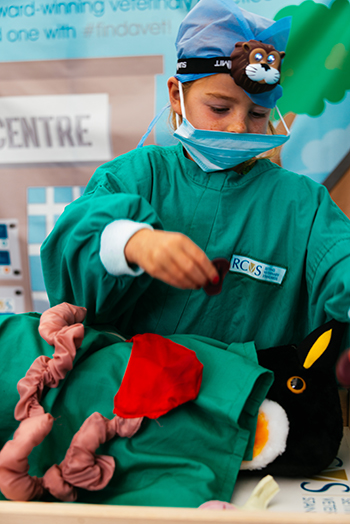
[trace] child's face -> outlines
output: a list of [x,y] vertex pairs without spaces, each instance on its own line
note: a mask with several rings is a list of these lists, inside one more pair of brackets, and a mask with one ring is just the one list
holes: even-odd
[[214,130],[227,132],[244,133],[257,133],[266,134],[270,113],[270,109],[254,104],[242,88],[236,85],[233,79],[228,74],[218,74],[196,80],[185,94],[185,107],[187,120],[197,129]]

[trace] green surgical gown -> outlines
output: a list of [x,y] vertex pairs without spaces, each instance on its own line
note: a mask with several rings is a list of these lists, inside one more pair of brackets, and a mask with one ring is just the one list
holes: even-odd
[[[331,199],[326,188],[304,176],[300,176],[285,170],[267,160],[258,160],[248,174],[242,175],[230,170],[206,173],[184,155],[181,145],[168,147],[150,146],[132,151],[101,166],[92,177],[83,196],[67,207],[43,246],[41,253],[45,282],[51,305],[65,301],[88,308],[87,324],[110,323],[128,337],[138,333],[151,332],[163,335],[189,333],[206,336],[228,343],[254,341],[258,349],[301,341],[307,334],[330,318],[349,323],[350,293],[350,222]],[[179,290],[145,274],[136,277],[128,275],[116,277],[107,272],[100,259],[100,245],[102,230],[110,223],[121,218],[150,224],[155,228],[185,233],[211,258],[224,257],[232,263],[220,295],[208,297],[203,290]]]

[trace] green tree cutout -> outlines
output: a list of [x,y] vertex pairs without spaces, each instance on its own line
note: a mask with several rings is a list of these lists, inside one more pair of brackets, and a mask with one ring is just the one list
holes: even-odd
[[282,114],[292,113],[319,116],[325,109],[325,100],[334,103],[338,103],[344,98],[346,91],[350,89],[350,5],[349,0],[335,0],[331,7],[308,0],[297,6],[287,6],[277,13],[275,20],[288,16],[292,16],[292,24],[290,36],[282,69],[281,82],[284,91],[283,96],[278,104]]

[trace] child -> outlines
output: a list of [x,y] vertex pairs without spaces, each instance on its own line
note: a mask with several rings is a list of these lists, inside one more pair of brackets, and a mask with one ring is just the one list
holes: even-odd
[[[149,384],[150,368],[158,372],[154,385],[168,387],[170,363],[164,342],[157,346],[158,334],[196,352],[203,369],[203,381],[197,398],[168,412],[157,425],[150,416],[131,440],[117,438],[104,445],[104,453],[115,458],[116,470],[110,484],[100,493],[82,491],[80,501],[119,504],[197,506],[211,498],[229,501],[242,460],[251,460],[258,408],[272,381],[271,374],[256,364],[256,349],[299,342],[313,329],[329,318],[348,323],[350,302],[350,277],[346,267],[349,254],[350,223],[331,200],[325,188],[256,156],[283,143],[288,137],[269,134],[269,114],[281,94],[279,71],[289,31],[289,20],[273,22],[239,9],[233,0],[201,0],[182,22],[177,40],[178,74],[168,80],[170,102],[179,124],[174,134],[180,143],[173,147],[148,146],[128,153],[100,167],[93,176],[84,195],[67,207],[42,248],[43,271],[51,306],[65,302],[77,305],[57,306],[54,327],[62,323],[61,307],[68,309],[64,334],[87,314],[84,339],[74,336],[66,352],[60,332],[43,340],[38,335],[39,314],[6,317],[1,321],[2,337],[3,387],[7,397],[0,409],[0,444],[9,439],[16,425],[11,416],[18,398],[14,387],[36,356],[51,366],[52,342],[65,354],[71,353],[72,368],[61,387],[44,392],[41,400],[44,410],[59,420],[46,440],[32,452],[30,474],[41,478],[61,463],[72,437],[90,414],[97,411],[111,421],[113,396],[123,388],[127,375],[132,376],[124,395],[128,409],[128,399],[154,404],[164,399]],[[218,275],[212,260],[222,256],[231,262],[220,294],[211,297],[202,290],[208,282],[217,283]],[[135,340],[123,342],[116,331],[128,337],[147,333],[141,354],[135,351]],[[181,370],[177,382],[180,393],[185,389]],[[193,369],[185,358],[184,370]],[[179,364],[176,351],[172,362]],[[148,417],[142,411],[132,415]],[[47,491],[57,497],[56,488]],[[19,351],[25,339],[25,352]]]
[[[183,20],[176,43],[178,56],[178,74],[167,82],[172,110],[179,116],[187,116],[175,133],[181,143],[171,147],[149,146],[129,152],[98,168],[82,197],[68,206],[43,246],[41,254],[45,281],[51,306],[64,301],[87,307],[87,322],[91,324],[111,323],[126,336],[146,332],[162,334],[191,333],[208,336],[225,342],[254,340],[258,349],[302,340],[313,329],[332,317],[342,322],[349,322],[350,292],[349,254],[350,222],[331,200],[326,189],[307,178],[282,169],[266,159],[259,159],[247,166],[245,161],[284,142],[287,137],[267,133],[270,112],[281,95],[281,85],[250,80],[257,88],[247,86],[249,78],[239,80],[237,71],[230,74],[229,59],[234,69],[235,55],[248,51],[250,40],[271,44],[267,59],[278,64],[284,55],[290,22],[287,18],[275,23],[238,8],[232,0],[201,0]],[[216,257],[226,257],[231,263],[221,294],[210,298],[201,288],[209,281],[215,282],[218,276],[211,262]],[[257,62],[265,50],[258,50],[250,60]],[[235,46],[238,42],[248,42],[243,46]],[[184,100],[180,99],[183,82]],[[269,90],[260,92],[261,85]]]

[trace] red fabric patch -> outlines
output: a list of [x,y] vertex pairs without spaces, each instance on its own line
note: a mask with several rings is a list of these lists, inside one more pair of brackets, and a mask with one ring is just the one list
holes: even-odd
[[147,333],[135,336],[128,342],[133,342],[131,354],[121,385],[114,399],[114,408],[113,413],[123,418],[147,417],[153,419],[157,418],[185,402],[195,399],[198,395],[202,380],[203,364],[198,360],[194,351],[173,342],[159,335]]

